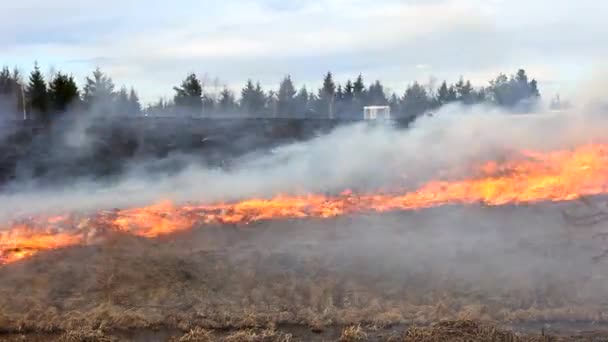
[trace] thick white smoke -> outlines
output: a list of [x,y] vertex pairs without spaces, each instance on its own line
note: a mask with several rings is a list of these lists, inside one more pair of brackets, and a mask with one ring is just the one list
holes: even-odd
[[[101,185],[92,181],[82,181],[42,190],[34,185],[20,187],[8,194],[0,195],[0,217],[5,219],[20,215],[30,215],[39,213],[106,209],[148,205],[162,200],[207,202],[226,201],[252,197],[270,197],[278,194],[339,192],[347,189],[368,190],[397,185],[413,189],[426,181],[440,177],[466,177],[467,167],[476,162],[492,159],[510,151],[524,149],[547,150],[571,147],[600,139],[608,126],[608,119],[595,111],[578,109],[561,113],[542,112],[528,115],[508,114],[487,106],[463,107],[455,105],[444,107],[436,113],[419,118],[409,129],[399,130],[388,124],[376,123],[359,123],[339,128],[330,133],[308,141],[280,147],[269,153],[257,153],[241,158],[227,170],[205,168],[194,162],[177,174],[161,177],[146,173],[146,162],[140,162],[130,167],[120,180],[112,185]],[[181,155],[181,161],[188,157]]]

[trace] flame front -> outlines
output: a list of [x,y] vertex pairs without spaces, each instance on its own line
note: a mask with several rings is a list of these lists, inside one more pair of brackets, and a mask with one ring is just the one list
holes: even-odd
[[307,217],[326,218],[353,213],[420,209],[450,204],[483,203],[487,205],[496,205],[571,200],[583,195],[594,195],[608,192],[608,145],[592,144],[574,149],[544,153],[532,151],[522,151],[518,158],[504,162],[489,162],[475,168],[476,177],[458,181],[430,181],[414,192],[384,192],[356,194],[348,190],[337,196],[310,195],[300,196],[279,196],[269,199],[250,199],[232,203],[175,205],[170,202],[162,202],[152,206],[100,212],[92,216],[78,218],[75,214],[46,218],[35,218],[11,223],[0,229],[0,265],[11,263],[34,255],[42,251],[76,245],[93,243],[96,232],[110,230],[147,238],[153,238],[190,229],[201,224],[241,224],[264,220],[309,218]]

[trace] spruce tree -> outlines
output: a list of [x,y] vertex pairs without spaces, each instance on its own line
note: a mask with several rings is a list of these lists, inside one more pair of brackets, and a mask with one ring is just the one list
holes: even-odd
[[26,97],[25,87],[19,70],[16,66],[13,70],[11,78],[12,78],[14,93],[15,91],[16,104],[18,116],[19,118],[23,118],[22,116],[26,111],[27,104]]
[[422,114],[431,108],[432,103],[425,88],[417,82],[415,82],[408,87],[402,99],[401,113],[402,117],[408,119],[412,119]]
[[137,116],[141,115],[142,109],[142,107],[138,96],[134,88],[131,88],[130,91],[128,99],[128,114],[130,115]]
[[396,115],[399,112],[400,108],[400,101],[398,97],[395,93],[393,93],[388,102],[389,107],[390,105],[392,115]]
[[236,102],[235,97],[233,93],[228,87],[223,87],[225,88],[221,91],[219,101],[218,100],[219,111],[224,114],[229,114],[227,113],[233,114],[236,110]]
[[48,113],[48,108],[49,102],[47,85],[38,65],[39,64],[35,64],[34,70],[31,72],[26,90],[28,108],[30,112],[34,117],[42,122],[47,123],[51,122]]
[[5,95],[12,94],[14,90],[13,87],[13,80],[11,76],[11,74],[8,67],[4,66],[0,72],[0,95]]
[[343,94],[344,100],[345,102],[350,103],[354,97],[354,87],[352,81],[349,79],[346,83],[344,89],[344,96]]
[[50,107],[51,111],[61,113],[67,111],[70,106],[76,103],[79,99],[79,90],[72,76],[69,76],[58,71],[49,85],[49,93]]
[[23,111],[24,105],[23,100],[24,96],[20,76],[16,68],[12,74],[7,66],[4,66],[0,72],[0,115],[5,115],[13,119],[23,119]]
[[304,85],[298,92],[295,98],[296,106],[297,110],[297,116],[301,118],[308,116],[310,108],[310,96],[308,91],[306,87]]
[[253,109],[254,105],[253,105],[255,94],[255,87],[251,79],[249,79],[244,87],[241,91],[241,101],[240,105],[243,112],[250,116],[253,115]]
[[174,102],[178,109],[190,115],[198,115],[202,113],[203,106],[202,89],[202,84],[194,73],[187,75],[186,79],[182,82],[180,87],[173,87],[176,93],[174,97]]
[[329,72],[325,75],[322,88],[319,91],[319,113],[329,118],[334,118],[335,111],[334,110],[336,86],[333,80],[333,76],[331,72]]
[[366,105],[379,106],[387,104],[387,99],[384,91],[384,87],[378,79],[374,84],[370,85],[365,103]]
[[248,80],[245,86],[241,92],[241,107],[243,111],[250,116],[255,117],[261,115],[263,110],[266,103],[266,95],[258,81],[254,86],[252,80]]
[[466,83],[462,77],[461,76],[459,80],[454,86],[457,96],[457,100],[465,104],[471,104],[474,102],[473,95],[474,90],[472,86],[470,81],[467,80]]
[[437,94],[436,101],[439,106],[444,105],[450,102],[449,97],[449,90],[447,84],[448,83],[444,80],[441,84],[437,91]]
[[256,81],[256,86],[253,95],[253,101],[252,103],[253,107],[253,111],[257,116],[261,115],[263,111],[267,101],[267,97],[265,92],[262,87],[259,81],[257,83]]
[[114,101],[116,94],[114,90],[115,86],[112,79],[101,71],[98,67],[92,74],[92,78],[87,76],[83,92],[83,101],[90,114],[97,115],[115,115],[115,110]]
[[266,97],[265,106],[266,110],[267,108],[267,113],[269,113],[271,117],[277,117],[278,109],[278,94],[274,91],[272,90],[271,89]]
[[278,93],[278,100],[277,107],[278,116],[283,117],[292,117],[296,115],[295,100],[296,91],[290,76],[288,74],[283,80],[280,85]]
[[353,85],[353,89],[354,97],[359,101],[364,104],[365,90],[365,86],[362,75],[360,74]]
[[126,87],[124,85],[119,91],[115,99],[115,113],[122,116],[128,115],[128,112],[130,109],[129,94]]

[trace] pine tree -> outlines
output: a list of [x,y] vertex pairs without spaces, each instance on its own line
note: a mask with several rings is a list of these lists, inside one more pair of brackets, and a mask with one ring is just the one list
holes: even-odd
[[292,117],[296,115],[295,100],[296,91],[290,76],[288,74],[281,83],[279,88],[278,95],[278,100],[277,107],[278,116],[285,117]]
[[257,83],[256,81],[256,86],[254,91],[253,104],[254,113],[258,114],[256,115],[261,115],[264,109],[265,105],[267,101],[267,97],[259,81]]
[[167,114],[168,109],[169,105],[165,99],[159,97],[158,101],[149,105],[148,106],[146,110],[146,115],[149,116],[162,116]]
[[295,98],[296,108],[296,112],[298,117],[303,118],[308,116],[310,111],[310,96],[306,87],[304,85],[298,92]]
[[462,77],[460,77],[459,81],[454,85],[457,96],[457,100],[462,102],[464,104],[471,104],[474,102],[473,97],[473,92],[474,90],[472,86],[470,81],[467,80],[465,83]]
[[26,100],[26,94],[25,89],[24,82],[21,77],[21,73],[16,66],[13,70],[11,78],[12,78],[13,86],[15,93],[18,116],[22,119],[22,115],[25,115],[27,105]]
[[244,112],[250,116],[260,116],[264,108],[266,101],[266,95],[258,81],[255,86],[250,79],[247,83],[241,92],[241,107]]
[[219,111],[223,114],[229,114],[229,113],[233,114],[236,110],[237,105],[236,104],[235,96],[231,90],[226,87],[220,92],[220,97],[218,103]]
[[526,111],[530,110],[537,100],[540,94],[536,80],[528,81],[528,77],[524,69],[519,69],[516,74],[509,77],[503,74],[501,74],[491,81],[487,92],[491,95],[491,100],[497,105],[518,111],[522,110]]
[[12,74],[7,66],[4,66],[0,72],[0,115],[6,115],[15,119],[23,119],[23,111],[24,105],[23,100],[24,96],[20,76],[16,68]]
[[457,101],[458,97],[457,92],[454,85],[452,83],[448,89],[448,94],[447,101],[449,102],[453,102]]
[[58,113],[66,112],[70,106],[75,104],[79,99],[79,90],[72,76],[69,76],[58,71],[49,85],[49,91],[50,109],[54,112],[60,112]]
[[241,103],[240,103],[242,111],[250,116],[253,115],[253,105],[255,94],[255,87],[251,79],[249,79],[244,87],[241,91]]
[[333,76],[331,72],[329,72],[324,76],[323,87],[319,91],[319,112],[323,115],[331,119],[334,118],[335,110],[334,106],[335,104],[335,100],[336,86],[333,80]]
[[11,76],[11,74],[8,67],[4,66],[0,72],[0,93],[1,95],[5,95],[12,94],[14,90],[13,87],[13,80]]
[[319,106],[319,99],[317,95],[313,92],[309,92],[308,102],[309,106],[307,112],[307,117],[317,117],[317,118],[321,116],[319,112],[317,107]]
[[490,81],[490,85],[489,89],[491,94],[491,99],[496,105],[503,106],[507,106],[511,105],[511,90],[509,84],[509,79],[506,75],[501,73],[494,80]]
[[351,113],[357,117],[361,115],[363,107],[367,104],[367,97],[366,88],[364,82],[363,77],[360,73],[353,84],[353,99],[351,102],[350,109]]
[[86,79],[84,88],[83,101],[85,105],[93,115],[115,115],[114,99],[116,95],[114,90],[115,86],[111,78],[106,75],[98,68],[92,73],[93,78],[87,77]]
[[203,107],[202,88],[202,84],[194,73],[188,75],[184,81],[183,80],[180,87],[174,87],[175,94],[174,98],[174,102],[178,109],[189,115],[201,115]]
[[354,97],[354,87],[352,81],[349,79],[346,83],[344,89],[344,101],[348,103],[352,102],[352,101]]
[[127,88],[123,85],[116,96],[115,101],[115,113],[122,116],[127,115],[130,108],[129,95]]
[[341,84],[338,84],[335,96],[337,102],[338,101],[342,101],[344,98],[344,92]]
[[203,115],[208,116],[210,115],[215,111],[216,107],[216,103],[215,96],[212,96],[214,95],[208,93],[204,93],[202,96],[202,111]]
[[441,84],[437,91],[437,95],[436,100],[437,104],[440,106],[447,104],[450,102],[449,95],[449,88],[448,90],[447,82],[444,80]]
[[475,98],[475,103],[482,103],[488,101],[487,97],[488,91],[486,88],[483,87],[479,89],[475,92],[474,100]]
[[40,121],[48,124],[50,121],[50,117],[48,114],[48,108],[49,104],[47,84],[39,68],[38,64],[35,64],[34,70],[31,72],[26,90],[28,107],[31,113]]
[[536,80],[537,79],[532,79],[529,84],[529,95],[532,97],[536,98],[540,97],[540,93],[538,88],[538,84]]
[[387,105],[387,100],[386,95],[384,91],[384,88],[380,81],[376,81],[374,84],[370,85],[366,99],[365,104],[374,106]]
[[389,105],[391,109],[391,113],[398,113],[400,110],[400,102],[398,96],[394,93],[393,93],[388,102]]
[[361,104],[365,103],[365,86],[362,75],[360,74],[353,85],[353,91],[355,99],[357,99]]
[[137,116],[141,115],[142,111],[142,107],[138,96],[134,88],[131,88],[130,91],[128,99],[128,114],[133,116]]
[[273,117],[277,117],[278,111],[278,94],[273,90],[269,90],[267,97],[266,95],[265,107],[272,118]]
[[415,82],[410,86],[408,87],[402,99],[401,113],[402,117],[408,119],[412,119],[422,114],[431,108],[432,102],[428,95],[426,89],[417,82]]

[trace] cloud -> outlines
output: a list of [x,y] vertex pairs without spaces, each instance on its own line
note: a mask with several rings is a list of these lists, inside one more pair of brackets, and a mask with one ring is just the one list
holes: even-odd
[[490,74],[500,71],[509,72],[520,66],[534,66],[539,73],[536,77],[551,83],[570,82],[584,72],[575,66],[605,57],[608,47],[595,41],[608,33],[601,14],[608,4],[582,0],[575,3],[565,0],[528,2],[521,0],[510,1],[448,0],[422,1],[372,0],[319,0],[286,2],[273,0],[248,0],[220,2],[181,0],[168,5],[162,2],[136,0],[125,3],[114,0],[97,3],[67,0],[50,3],[40,0],[25,0],[4,5],[0,29],[8,33],[0,41],[8,63],[24,65],[38,59],[42,66],[52,64],[59,68],[73,69],[76,60],[81,62],[78,70],[102,66],[112,73],[117,82],[131,84],[142,90],[144,101],[166,93],[188,72],[208,73],[222,77],[229,85],[237,85],[249,78],[259,79],[265,84],[277,84],[283,75],[290,73],[300,82],[316,85],[323,73],[330,69],[345,77],[364,72],[368,78],[387,80],[392,88],[401,88],[418,77],[456,78],[461,75]]

